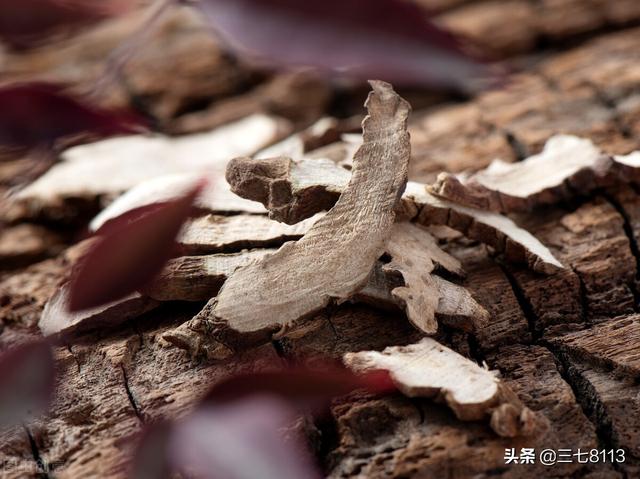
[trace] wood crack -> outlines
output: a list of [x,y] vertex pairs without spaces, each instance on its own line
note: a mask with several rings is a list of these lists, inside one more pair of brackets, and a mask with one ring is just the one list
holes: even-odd
[[623,138],[629,139],[633,139],[634,136],[628,125],[625,124],[621,117],[615,100],[607,95],[606,92],[593,83],[589,82],[588,84],[594,91],[596,100],[611,113],[613,125]]
[[[566,354],[552,344],[543,340],[539,344],[549,350],[556,360],[558,366],[557,368],[563,380],[570,386],[578,404],[581,408],[584,414],[594,426],[599,446],[602,449],[616,449],[621,447],[616,439],[611,420],[608,415],[604,405],[600,400],[597,392],[590,383],[571,362]],[[612,464],[615,469],[626,475],[618,463],[614,462]]]
[[[511,287],[521,309],[528,323],[533,340],[533,344],[547,349],[553,356],[556,362],[556,367],[562,379],[571,389],[578,404],[586,417],[594,426],[599,446],[605,449],[615,449],[620,447],[615,439],[611,420],[608,416],[607,412],[596,391],[587,379],[583,377],[576,367],[572,365],[566,353],[543,337],[544,330],[537,329],[539,322],[535,311],[526,296],[524,290],[518,282],[516,277],[503,265],[499,264]],[[624,474],[619,464],[613,464],[614,468]],[[576,272],[580,279],[581,289],[585,289],[580,275]],[[588,312],[585,308],[584,315],[588,317]],[[585,296],[583,301],[587,301]],[[586,304],[582,307],[587,308]]]
[[534,309],[530,301],[526,296],[524,289],[520,285],[515,277],[508,269],[505,265],[499,262],[498,264],[509,283],[509,284],[521,310],[527,322],[530,333],[534,344],[543,336],[543,328],[541,327]]
[[513,152],[517,162],[521,161],[525,159],[530,156],[529,149],[526,144],[519,139],[515,133],[509,130],[505,129],[500,129],[507,143]]
[[32,455],[37,467],[39,472],[37,476],[42,479],[52,479],[49,469],[49,467],[42,457],[39,450],[37,443],[33,435],[28,427],[24,425],[24,429],[28,439]]
[[636,240],[630,218],[628,213],[620,201],[611,195],[603,191],[602,195],[609,204],[616,210],[623,220],[623,230],[628,240],[631,253],[636,260],[634,280],[629,281],[627,284],[633,296],[634,302],[633,307],[635,312],[638,312],[640,303],[640,291],[638,291],[637,282],[640,278],[640,248]]
[[140,423],[145,424],[146,420],[134,395],[130,387],[128,380],[128,376],[125,368],[122,363],[120,366],[122,373],[123,383],[126,393],[127,397],[134,412]]

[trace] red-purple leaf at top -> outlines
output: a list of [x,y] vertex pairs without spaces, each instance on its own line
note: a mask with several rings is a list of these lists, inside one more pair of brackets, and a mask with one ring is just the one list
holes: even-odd
[[99,238],[79,262],[72,275],[70,288],[69,311],[76,311],[99,306],[121,298],[143,287],[155,277],[175,251],[175,240],[183,224],[191,213],[193,202],[204,186],[203,181],[184,196],[177,199],[137,209],[111,221],[95,233]]
[[266,394],[279,396],[302,408],[312,408],[323,405],[329,400],[335,397],[347,394],[358,389],[364,389],[374,393],[388,393],[396,390],[387,372],[383,371],[377,371],[361,374],[356,374],[344,368],[331,366],[320,369],[291,368],[279,371],[243,374],[237,375],[215,385],[207,394],[204,401],[215,403],[226,403],[246,396],[258,394]]
[[44,342],[32,342],[12,349],[0,355],[0,429],[18,425],[42,413],[48,409],[53,394],[55,383],[55,371],[53,355],[50,346]]
[[0,146],[12,148],[23,148],[30,149],[40,147],[50,148],[60,139],[73,137],[85,133],[101,137],[129,133],[139,132],[144,122],[141,118],[131,113],[122,111],[112,111],[96,107],[63,93],[63,85],[43,83],[23,83],[0,87],[0,103],[2,110],[0,117]]
[[174,468],[204,479],[310,479],[320,477],[307,450],[289,433],[285,441],[283,429],[293,426],[296,416],[283,400],[270,396],[252,396],[235,402],[201,407],[176,425],[169,443],[169,455]]
[[362,79],[375,78],[403,85],[429,85],[439,87],[472,90],[485,85],[491,76],[489,68],[466,54],[459,41],[429,21],[424,10],[415,2],[404,0],[202,0],[198,3],[212,26],[230,45],[280,65],[307,65],[335,71],[342,71]]
[[107,18],[125,13],[131,9],[136,3],[132,0],[4,0],[0,0],[0,39],[16,47],[27,47],[39,42],[50,35],[66,29],[73,29],[84,25],[88,25]]

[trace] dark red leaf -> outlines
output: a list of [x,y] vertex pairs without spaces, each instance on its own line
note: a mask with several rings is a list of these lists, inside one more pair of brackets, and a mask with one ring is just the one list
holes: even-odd
[[3,110],[0,116],[0,146],[11,148],[50,148],[57,140],[85,133],[101,136],[138,132],[145,121],[129,112],[111,111],[86,104],[63,93],[63,85],[40,83],[25,83],[5,86],[0,88],[0,104]]
[[205,402],[223,403],[235,400],[242,397],[258,394],[267,394],[279,396],[301,407],[321,405],[332,398],[347,394],[358,389],[364,389],[376,393],[385,393],[397,390],[386,371],[376,371],[358,375],[344,368],[329,366],[321,370],[297,368],[293,368],[277,371],[236,375],[214,386],[205,397]]
[[455,87],[473,90],[479,81],[483,84],[491,75],[487,66],[471,59],[454,37],[429,21],[424,11],[417,3],[405,0],[202,0],[199,4],[215,30],[232,45],[276,63],[286,65],[310,65],[335,71],[344,71],[360,78],[375,78],[406,85],[431,85],[448,88]]
[[175,468],[205,479],[310,479],[320,477],[307,450],[301,446],[299,435],[289,431],[285,440],[284,430],[293,426],[296,416],[284,401],[274,397],[264,396],[253,396],[231,403],[202,407],[177,424],[171,437],[169,450],[171,461]]
[[4,428],[18,425],[32,417],[39,415],[48,409],[53,394],[55,383],[55,371],[53,355],[50,346],[44,342],[34,342],[20,346],[5,353],[0,358],[0,428]]
[[152,205],[138,209],[110,222],[97,233],[100,237],[79,263],[71,278],[70,288],[69,311],[77,311],[99,306],[121,298],[143,287],[157,275],[174,251],[176,237],[181,227],[192,211],[192,204],[204,185],[203,181],[183,197],[157,205]]
[[0,0],[0,38],[16,47],[27,47],[39,42],[51,34],[89,24],[114,16],[122,14],[130,10],[136,3],[132,0]]

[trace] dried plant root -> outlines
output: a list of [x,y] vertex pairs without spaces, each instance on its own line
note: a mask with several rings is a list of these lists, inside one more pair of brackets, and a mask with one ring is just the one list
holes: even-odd
[[68,284],[64,284],[46,303],[39,322],[39,327],[44,336],[56,336],[65,337],[97,328],[114,327],[154,309],[159,303],[147,296],[137,293],[133,293],[126,297],[99,307],[73,313],[67,311],[69,292]]
[[255,343],[269,340],[275,334],[297,326],[300,322],[327,306],[330,302],[347,300],[366,284],[370,273],[379,257],[383,254],[387,238],[392,232],[395,221],[395,208],[406,182],[410,150],[407,123],[410,107],[387,83],[371,82],[373,89],[366,103],[369,113],[363,123],[364,141],[355,156],[352,178],[333,208],[310,229],[299,241],[286,244],[275,253],[256,263],[240,268],[226,281],[217,298],[209,302],[193,321],[213,324],[216,337],[233,347],[238,343]]
[[383,352],[367,351],[345,354],[344,361],[347,366],[356,371],[387,370],[396,386],[405,396],[433,398],[448,405],[460,420],[473,421],[489,418],[492,429],[498,434],[505,437],[536,434],[545,426],[542,419],[522,404],[515,394],[490,371],[481,367],[431,338],[424,338],[418,343],[405,346],[388,347]]
[[319,213],[310,218],[294,225],[288,225],[274,221],[259,215],[237,215],[231,216],[207,215],[199,217],[187,222],[178,240],[183,254],[188,255],[197,255],[236,251],[245,248],[251,248],[279,246],[285,242],[300,239],[323,214]]
[[216,296],[226,279],[238,268],[259,260],[276,251],[275,249],[260,249],[230,254],[215,254],[211,255],[178,257],[169,261],[161,273],[144,291],[146,295],[160,301],[205,301]]
[[[464,288],[446,287],[446,280],[436,278],[433,273],[437,266],[457,276],[464,276],[461,264],[457,260],[440,249],[435,239],[425,230],[411,223],[401,222],[396,224],[393,232],[386,246],[386,251],[391,261],[382,267],[383,272],[389,275],[399,275],[402,279],[402,285],[392,288],[391,295],[399,306],[404,309],[410,322],[417,328],[427,334],[434,334],[438,327],[436,316],[438,312],[449,311],[465,303],[458,311],[472,312],[468,322],[476,325],[488,322],[488,312],[473,300],[469,294],[463,294]],[[443,297],[442,292],[448,294],[447,298]]]
[[[62,160],[35,181],[16,194],[7,210],[7,218],[13,220],[41,215],[66,218],[76,213],[73,204],[79,201],[92,202],[105,198],[113,198],[148,180],[162,176],[183,175],[186,171],[188,176],[217,174],[221,177],[229,159],[235,156],[252,154],[286,135],[292,126],[278,118],[264,115],[253,115],[206,133],[188,135],[177,138],[137,135],[115,138],[74,147],[62,153]],[[224,208],[223,201],[216,201],[217,205]],[[231,196],[227,191],[226,198]]]
[[[272,218],[289,223],[295,223],[331,207],[344,189],[350,176],[350,172],[328,160],[322,161],[307,160],[296,161],[286,158],[259,160],[241,158],[230,161],[227,170],[227,179],[235,193],[245,198],[262,202],[270,212]],[[470,238],[483,242],[506,256],[508,260],[524,264],[538,272],[550,273],[564,267],[539,240],[505,216],[496,213],[468,207],[435,196],[426,191],[425,185],[409,181],[401,201],[398,214],[402,217],[423,225],[446,225],[461,232]]]
[[619,183],[638,182],[640,178],[640,154],[636,153],[612,158],[603,154],[590,140],[567,135],[557,135],[548,140],[542,152],[517,163],[506,163],[497,159],[487,168],[469,176],[441,173],[436,183],[428,189],[436,195],[467,206],[504,213],[518,211],[527,211],[541,205],[552,204],[579,194],[584,195],[595,189]]

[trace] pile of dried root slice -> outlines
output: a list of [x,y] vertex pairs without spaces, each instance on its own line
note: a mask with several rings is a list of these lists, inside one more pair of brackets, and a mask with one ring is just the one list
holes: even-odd
[[[400,308],[425,338],[413,345],[388,347],[383,351],[347,352],[343,362],[353,370],[387,369],[400,392],[413,397],[430,397],[447,404],[461,421],[486,418],[499,436],[531,435],[545,430],[544,420],[523,405],[496,374],[429,338],[437,332],[439,323],[466,331],[476,330],[492,320],[487,312],[460,283],[466,275],[459,261],[442,249],[429,228],[441,224],[486,245],[509,262],[520,263],[541,274],[551,274],[564,268],[547,247],[504,214],[548,204],[616,182],[640,180],[640,153],[612,158],[604,155],[587,140],[566,136],[553,137],[541,153],[513,165],[498,161],[472,176],[441,174],[434,186],[406,181],[411,149],[407,125],[410,107],[387,83],[372,81],[362,136],[343,135],[343,140],[309,152],[307,148],[339,123],[326,120],[269,147],[263,152],[225,162],[227,186],[202,196],[197,204],[203,215],[189,221],[178,239],[184,255],[171,260],[161,275],[146,289],[107,306],[71,315],[63,311],[68,289],[62,287],[46,306],[39,326],[48,335],[70,334],[100,324],[115,324],[139,315],[166,301],[209,301],[195,317],[163,335],[167,342],[209,359],[226,359],[237,351],[283,337],[298,337],[315,330],[317,315],[332,304],[348,301],[368,303],[380,308]],[[142,181],[107,207],[94,221],[93,228],[131,209],[179,193],[192,178],[188,174],[176,175],[170,167],[169,174]],[[256,134],[275,141],[282,138],[282,124],[255,124]],[[34,191],[48,189],[46,174]],[[229,216],[228,205],[240,215]]]

